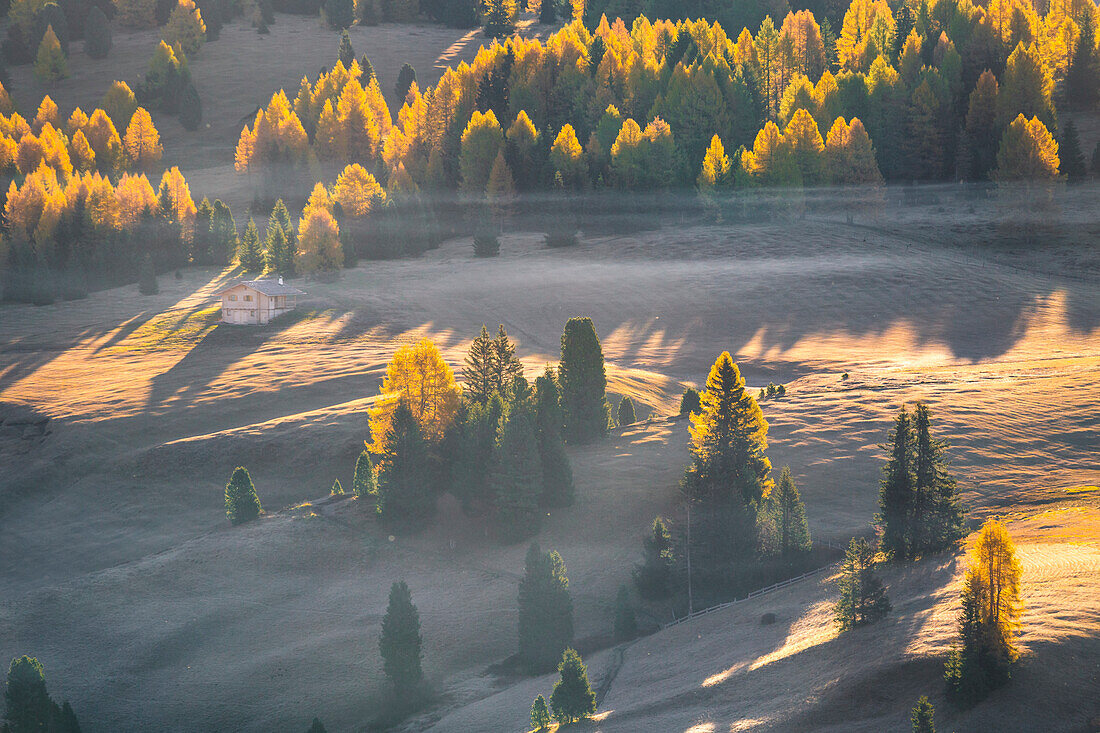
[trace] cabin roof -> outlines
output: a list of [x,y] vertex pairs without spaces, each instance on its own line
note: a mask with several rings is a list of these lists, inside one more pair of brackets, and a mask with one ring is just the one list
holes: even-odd
[[268,296],[289,295],[304,295],[305,293],[289,285],[281,284],[278,280],[272,279],[261,279],[249,281],[242,280],[234,283],[218,293],[219,296],[239,286],[243,286],[250,289]]

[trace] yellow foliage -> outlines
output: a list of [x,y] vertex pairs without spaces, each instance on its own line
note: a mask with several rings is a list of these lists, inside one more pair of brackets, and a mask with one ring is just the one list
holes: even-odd
[[321,206],[307,207],[299,222],[296,267],[301,274],[333,273],[339,270],[343,265],[344,258],[339,237],[339,228],[330,211]]
[[1020,595],[1021,566],[1017,558],[1015,545],[1003,524],[994,519],[988,519],[968,552],[969,562],[965,578],[966,585],[975,595],[979,615],[986,629],[999,635],[998,646],[1007,650],[1010,662],[1019,656],[1014,639],[1023,605]]
[[117,11],[116,17],[122,26],[132,28],[153,28],[156,24],[156,0],[114,0]]
[[132,167],[141,170],[150,170],[161,158],[163,151],[159,135],[148,112],[139,106],[132,116],[123,141],[126,153]]
[[189,239],[197,210],[190,193],[189,187],[184,177],[177,167],[173,167],[163,173],[158,190],[167,190],[174,214],[181,226],[183,239]]
[[56,128],[60,127],[58,107],[50,97],[51,96],[47,95],[43,97],[32,124],[32,129],[38,134],[47,122]]
[[385,202],[385,193],[375,178],[359,164],[353,164],[346,167],[337,179],[333,191],[333,200],[340,205],[345,215],[356,217],[366,216],[376,206]]
[[122,142],[112,121],[102,109],[97,109],[93,113],[84,129],[85,136],[95,153],[98,165],[101,170],[117,170],[123,159]]
[[400,401],[405,400],[425,437],[432,441],[439,441],[453,421],[461,400],[461,391],[455,381],[453,372],[443,359],[438,347],[428,339],[423,339],[415,344],[400,346],[388,364],[381,388],[381,398],[369,411],[370,426],[373,439],[370,449],[377,453],[383,452],[382,442],[389,428],[393,412]]
[[95,154],[82,130],[77,129],[70,141],[71,155],[76,167],[82,171],[89,171],[95,169]]
[[205,41],[206,28],[201,16],[201,12],[192,0],[179,0],[178,5],[173,9],[163,30],[163,38],[170,45],[174,46],[178,45],[186,55],[190,56],[197,52]]
[[67,60],[52,26],[49,24],[38,49],[34,70],[36,78],[45,83],[52,82],[68,76]]
[[154,210],[157,203],[156,194],[145,175],[137,175],[123,174],[115,189],[118,221],[120,228],[130,228],[140,221],[145,214]]

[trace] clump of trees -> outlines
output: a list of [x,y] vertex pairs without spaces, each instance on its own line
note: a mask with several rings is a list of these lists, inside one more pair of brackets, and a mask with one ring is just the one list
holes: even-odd
[[898,560],[910,559],[945,549],[962,537],[964,529],[957,484],[949,473],[945,453],[947,444],[932,437],[931,415],[926,405],[918,402],[912,414],[902,408],[889,435],[889,455],[881,481],[878,519],[882,532],[882,548],[887,555]]
[[553,688],[550,703],[555,719],[563,726],[588,717],[596,712],[596,700],[588,679],[586,668],[579,654],[573,648],[567,648],[563,653],[558,667],[559,679]]
[[874,572],[876,550],[865,538],[853,538],[849,544],[843,565],[840,583],[841,596],[835,608],[835,617],[838,628],[843,631],[875,622],[885,616],[892,609],[886,591],[881,581]]
[[964,579],[957,642],[950,653],[945,674],[949,695],[960,704],[967,705],[981,700],[992,690],[1005,684],[1010,679],[1012,667],[1020,655],[1015,642],[1022,606],[1020,591],[1021,567],[1015,551],[1015,546],[1004,525],[995,519],[988,519],[968,553],[969,562]]
[[225,500],[226,516],[232,524],[237,525],[256,519],[262,511],[261,503],[247,468],[237,467],[233,472],[230,479],[225,488]]
[[60,706],[49,696],[43,666],[37,658],[24,655],[12,659],[7,674],[4,692],[4,731],[12,733],[27,733],[42,731],[53,733],[80,733],[80,726],[71,705],[65,700]]

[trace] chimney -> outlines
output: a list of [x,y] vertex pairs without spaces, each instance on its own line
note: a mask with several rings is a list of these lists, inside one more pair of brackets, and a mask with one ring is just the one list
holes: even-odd
[[281,277],[280,275],[278,279],[278,284],[281,285],[283,285],[284,284],[282,275]]

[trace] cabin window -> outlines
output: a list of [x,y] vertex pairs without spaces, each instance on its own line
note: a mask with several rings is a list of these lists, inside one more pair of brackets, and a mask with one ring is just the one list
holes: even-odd
[[256,312],[255,310],[250,310],[250,316],[255,316]]
[[252,296],[250,295],[245,295],[244,298],[245,301],[252,301]]
[[229,301],[235,301],[237,300],[237,296],[235,295],[229,295],[228,298]]

